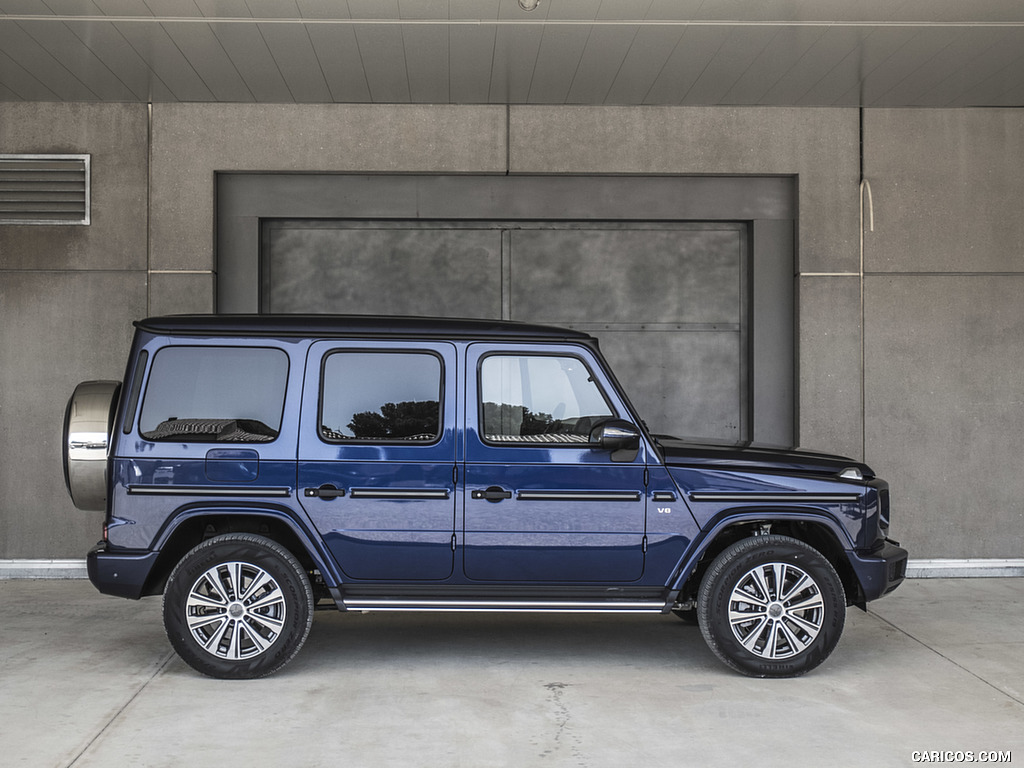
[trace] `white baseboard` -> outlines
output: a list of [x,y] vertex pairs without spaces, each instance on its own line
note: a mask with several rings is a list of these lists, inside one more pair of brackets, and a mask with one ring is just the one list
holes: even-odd
[[[985,577],[1024,577],[1024,558],[1010,559],[986,558],[971,558],[967,559],[910,559],[907,569],[907,577],[911,579]],[[0,579],[87,579],[86,560],[69,559],[0,559]]]
[[0,559],[0,579],[84,579],[88,577],[85,559]]
[[911,559],[908,563],[907,578],[952,578],[975,577],[1024,577],[1024,558],[1009,559],[991,558],[969,558],[965,559]]

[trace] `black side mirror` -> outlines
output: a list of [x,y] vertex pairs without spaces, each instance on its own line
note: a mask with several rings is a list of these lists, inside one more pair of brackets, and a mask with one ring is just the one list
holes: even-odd
[[590,435],[590,443],[604,450],[612,450],[612,461],[630,461],[634,460],[639,449],[641,433],[636,426],[627,421],[619,419],[609,419],[595,426]]

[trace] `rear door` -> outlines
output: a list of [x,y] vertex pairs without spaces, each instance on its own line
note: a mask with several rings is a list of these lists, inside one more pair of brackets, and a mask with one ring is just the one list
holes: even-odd
[[343,571],[352,580],[439,580],[449,578],[453,569],[455,499],[456,403],[455,389],[456,359],[454,346],[445,343],[319,342],[311,346],[304,389],[297,486],[305,509]]

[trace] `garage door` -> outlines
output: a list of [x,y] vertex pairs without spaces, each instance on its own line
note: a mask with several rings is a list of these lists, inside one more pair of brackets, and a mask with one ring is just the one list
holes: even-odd
[[638,410],[653,430],[681,435],[708,436],[732,441],[749,439],[749,292],[750,256],[748,224],[727,222],[693,223],[494,221],[369,221],[264,219],[262,227],[260,311],[268,313],[362,313],[501,318],[566,326],[594,334]]

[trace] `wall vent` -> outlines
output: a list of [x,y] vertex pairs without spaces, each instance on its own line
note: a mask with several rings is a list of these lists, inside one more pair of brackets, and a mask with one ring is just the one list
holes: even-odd
[[37,225],[90,225],[90,155],[24,155],[0,154],[0,224]]

